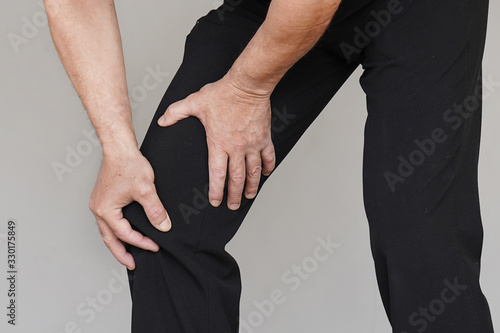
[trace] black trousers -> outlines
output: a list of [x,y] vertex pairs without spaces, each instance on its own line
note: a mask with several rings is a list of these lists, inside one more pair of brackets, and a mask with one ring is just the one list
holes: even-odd
[[[479,279],[483,233],[478,195],[477,171],[480,140],[482,89],[481,67],[486,31],[488,0],[344,0],[326,33],[313,49],[287,72],[272,94],[272,138],[275,146],[278,166],[302,135],[359,64],[364,70],[359,83],[366,94],[367,116],[364,134],[363,195],[379,289],[393,332],[478,333],[493,333],[488,304],[480,288]],[[238,211],[228,210],[225,199],[217,209],[208,204],[208,157],[204,127],[196,117],[189,117],[165,129],[155,124],[168,105],[221,78],[231,66],[264,19],[268,5],[265,1],[231,0],[199,19],[186,39],[183,61],[159,105],[140,149],[155,171],[157,191],[172,220],[173,228],[165,234],[151,226],[141,206],[135,202],[124,208],[124,215],[136,229],[152,238],[162,248],[156,253],[128,246],[136,261],[136,270],[128,272],[133,305],[131,330],[135,333],[237,333],[241,287],[240,272],[236,261],[224,248],[236,233],[254,200],[243,199]],[[262,176],[260,190],[268,177]]]

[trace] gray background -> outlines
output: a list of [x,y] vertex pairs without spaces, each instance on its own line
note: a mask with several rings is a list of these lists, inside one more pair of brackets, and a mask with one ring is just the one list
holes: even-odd
[[[91,129],[87,116],[62,67],[52,44],[40,1],[4,1],[0,13],[1,116],[0,217],[0,276],[6,275],[6,222],[13,217],[18,223],[18,326],[6,325],[6,280],[0,277],[1,332],[61,333],[74,322],[82,332],[129,332],[131,303],[128,288],[116,278],[126,272],[104,245],[93,217],[88,208],[88,200],[100,165],[101,151],[83,132]],[[239,261],[243,279],[241,320],[252,323],[252,329],[241,332],[390,332],[378,293],[368,239],[368,228],[362,202],[361,163],[363,128],[366,114],[364,96],[357,82],[362,70],[358,69],[311,127],[266,185],[239,231],[226,249]],[[197,19],[220,3],[200,0],[138,1],[126,0],[117,2],[137,137],[141,141],[158,103],[180,63],[185,36]],[[500,228],[497,198],[500,190],[499,114],[500,94],[497,89],[484,103],[483,130],[480,163],[480,194],[485,236],[481,282],[490,304],[496,326],[500,325],[500,268],[498,260]],[[285,272],[311,255],[319,237],[327,236],[340,245],[294,292],[281,278]],[[487,44],[484,62],[484,77],[500,82],[500,22],[500,4],[492,0]],[[267,300],[274,289],[281,289],[287,301],[276,306],[272,315],[259,317],[256,302]],[[170,74],[150,92],[141,86],[148,69],[157,67]],[[58,179],[52,167],[55,162],[64,164],[69,150],[81,150],[86,155],[72,161],[71,172]],[[18,50],[14,49],[6,36],[13,33],[21,35],[26,20],[35,26]],[[90,309],[86,302],[97,297],[103,304],[99,311]]]

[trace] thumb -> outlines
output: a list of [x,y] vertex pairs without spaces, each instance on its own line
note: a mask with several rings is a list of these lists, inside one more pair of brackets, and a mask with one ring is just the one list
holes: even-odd
[[180,120],[188,117],[194,115],[194,111],[192,99],[194,97],[188,96],[187,98],[174,103],[170,105],[162,116],[158,120],[158,125],[165,127],[169,126],[174,124]]
[[156,190],[152,190],[148,194],[143,196],[136,199],[143,208],[151,224],[156,228],[162,231],[169,231],[172,225],[172,224],[167,212],[159,198]]

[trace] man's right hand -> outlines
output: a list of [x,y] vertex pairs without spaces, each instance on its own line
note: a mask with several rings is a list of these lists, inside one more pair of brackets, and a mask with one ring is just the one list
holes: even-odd
[[171,228],[167,213],[156,192],[152,167],[138,149],[133,127],[121,40],[114,0],[87,0],[83,1],[61,0],[44,0],[51,35],[61,61],[85,108],[100,140],[104,157],[96,184],[90,198],[90,208],[95,216],[104,242],[118,261],[131,269],[135,268],[135,263],[131,254],[126,252],[124,242],[147,250],[158,251],[159,247],[153,240],[132,229],[130,223],[123,217],[122,208],[134,201],[142,205],[150,222],[158,229],[165,224],[165,232]]
[[171,223],[167,213],[157,194],[154,183],[154,174],[151,165],[138,149],[129,149],[125,151],[115,150],[111,153],[104,153],[103,162],[100,169],[96,184],[91,195],[89,206],[97,221],[104,243],[119,262],[131,269],[135,269],[135,262],[131,254],[127,252],[123,242],[127,243],[146,250],[158,251],[159,247],[153,240],[133,229],[128,221],[123,217],[122,208],[135,200],[142,205],[151,224],[163,232],[171,229]]

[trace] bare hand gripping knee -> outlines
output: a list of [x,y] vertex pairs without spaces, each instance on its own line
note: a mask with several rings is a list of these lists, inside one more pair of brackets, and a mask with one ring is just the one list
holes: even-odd
[[[171,221],[156,192],[152,167],[139,150],[132,123],[120,33],[113,0],[84,0],[80,1],[44,0],[50,29],[55,46],[65,69],[85,107],[103,148],[103,160],[89,206],[96,219],[105,244],[120,263],[133,270],[136,265],[131,254],[127,252],[123,242],[151,251],[159,251],[158,245],[149,238],[132,229],[129,222],[123,217],[122,208],[135,200],[142,205],[152,225],[163,231],[171,230]],[[229,71],[221,80],[204,86],[201,90],[170,106],[159,121],[159,125],[167,126],[189,116],[197,116],[206,129],[209,152],[209,200],[215,208],[222,200],[225,180],[228,176],[228,208],[235,210],[240,206],[242,192],[249,199],[256,195],[261,173],[268,176],[275,167],[275,155],[271,135],[271,111],[269,98],[275,86],[289,69],[314,46],[328,26],[339,5],[340,0],[272,0],[265,21]]]

